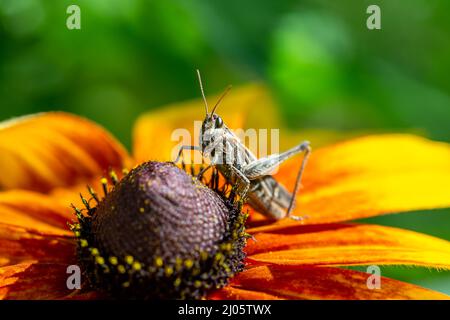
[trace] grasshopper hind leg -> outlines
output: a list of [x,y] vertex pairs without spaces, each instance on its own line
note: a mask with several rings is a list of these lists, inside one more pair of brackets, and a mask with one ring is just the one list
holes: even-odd
[[304,154],[299,171],[297,175],[297,176],[293,193],[292,192],[292,197],[286,215],[292,219],[297,221],[301,221],[305,219],[306,217],[297,216],[291,215],[292,211],[294,207],[296,196],[298,192],[300,186],[303,173],[307,162],[311,153],[311,148],[308,143],[304,145],[304,149],[302,150]]

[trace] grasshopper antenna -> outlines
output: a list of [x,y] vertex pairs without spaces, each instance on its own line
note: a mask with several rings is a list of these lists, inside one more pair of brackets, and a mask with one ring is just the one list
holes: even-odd
[[197,74],[201,91],[205,106],[206,115],[208,115],[209,114],[208,105],[204,92],[201,76],[199,69],[197,69]]
[[215,105],[211,113],[211,115],[214,114],[215,111],[218,106],[223,99],[228,93],[231,90],[232,86],[233,85],[229,85],[226,89],[222,94]]

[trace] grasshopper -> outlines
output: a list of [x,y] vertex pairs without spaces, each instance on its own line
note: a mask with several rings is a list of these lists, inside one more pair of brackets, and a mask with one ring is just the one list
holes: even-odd
[[[210,113],[203,88],[200,72],[196,70],[204,103],[206,115],[202,123],[199,146],[184,145],[180,147],[175,163],[178,162],[184,150],[195,150],[200,152],[203,158],[209,159],[209,163],[197,176],[200,180],[204,172],[213,166],[232,184],[236,183],[241,186],[239,194],[240,198],[246,198],[249,205],[266,216],[273,219],[280,219],[287,217],[300,221],[302,217],[291,215],[300,184],[303,172],[311,151],[310,143],[306,141],[280,154],[274,154],[258,159],[225,124],[222,118],[215,112],[221,101],[231,88],[231,86],[222,94]],[[297,176],[293,192],[291,193],[271,176],[272,172],[286,160],[303,151],[304,155]]]

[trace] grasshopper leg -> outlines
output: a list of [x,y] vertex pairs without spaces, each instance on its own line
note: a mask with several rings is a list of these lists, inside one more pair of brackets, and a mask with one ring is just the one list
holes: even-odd
[[176,159],[172,162],[176,163],[174,164],[178,163],[179,160],[182,155],[183,151],[185,150],[200,151],[201,153],[202,149],[198,146],[184,145],[182,146],[181,146],[178,152]]
[[[243,173],[248,179],[252,180],[271,174],[278,166],[293,156],[304,151],[304,156],[297,176],[291,201],[287,210],[286,216],[290,217],[292,212],[296,196],[300,185],[303,172],[311,152],[311,148],[308,141],[304,141],[298,145],[280,154],[274,154],[257,160],[250,163],[243,167]],[[292,216],[291,218],[297,220],[301,220],[301,217],[296,217]]]
[[230,166],[230,167],[233,172],[239,179],[244,185],[244,189],[241,193],[241,198],[245,198],[246,197],[250,187],[251,182],[250,181],[245,175],[244,173],[237,168],[233,166]]
[[297,216],[292,216],[291,215],[298,190],[300,186],[301,182],[302,174],[303,176],[304,169],[309,158],[311,152],[311,148],[308,143],[304,148],[303,150],[304,154],[298,174],[296,180],[294,190],[292,194],[292,198],[288,208],[287,215],[289,217],[291,216],[291,218],[295,220],[301,220],[304,218]]

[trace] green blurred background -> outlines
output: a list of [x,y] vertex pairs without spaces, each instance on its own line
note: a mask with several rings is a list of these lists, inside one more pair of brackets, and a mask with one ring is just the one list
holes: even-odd
[[[165,104],[200,97],[194,69],[201,68],[208,92],[217,93],[230,83],[236,86],[255,81],[266,83],[278,102],[287,125],[293,128],[309,128],[333,130],[345,133],[399,131],[415,132],[436,140],[450,141],[450,18],[450,0],[394,0],[379,1],[347,0],[343,1],[319,0],[238,1],[198,0],[86,0],[82,1],[46,0],[0,0],[0,119],[49,110],[65,110],[85,116],[105,126],[129,148],[133,122],[140,113]],[[367,221],[417,230],[450,240],[450,210],[439,210],[374,218]],[[450,273],[417,268],[382,267],[383,274],[439,290],[450,294]],[[366,9],[371,3],[381,6],[382,30],[368,30],[366,26]],[[66,29],[67,8],[72,3],[81,7],[81,30]]]

